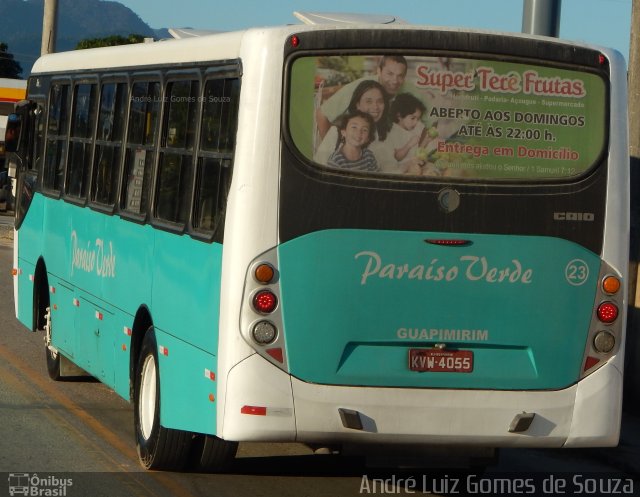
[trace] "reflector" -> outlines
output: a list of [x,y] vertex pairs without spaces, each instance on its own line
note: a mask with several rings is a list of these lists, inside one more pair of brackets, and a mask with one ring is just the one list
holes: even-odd
[[590,369],[594,366],[600,361],[599,359],[594,357],[588,356],[585,362],[584,368],[583,371],[586,371]]
[[241,408],[241,414],[260,415],[266,415],[266,407],[258,406],[250,406],[246,405]]
[[270,349],[267,349],[266,352],[272,357],[276,360],[281,363],[285,362],[284,361],[283,351],[282,348],[274,348]]

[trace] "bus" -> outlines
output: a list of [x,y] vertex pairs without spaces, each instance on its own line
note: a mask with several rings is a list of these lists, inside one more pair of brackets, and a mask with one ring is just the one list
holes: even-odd
[[15,103],[24,99],[26,95],[26,80],[4,78],[0,78],[0,210],[6,210],[12,196],[11,185],[8,180],[9,176],[5,164],[5,145],[4,140],[7,121],[9,114],[13,113]]
[[8,478],[9,490],[9,495],[12,497],[16,495],[21,494],[27,496],[29,495],[30,483],[30,475],[27,473],[10,473]]
[[0,120],[0,130],[2,130],[1,138],[4,139],[4,132],[6,125],[6,119],[9,114],[13,112],[13,108],[15,103],[24,99],[26,95],[26,80],[4,78],[0,78],[0,116],[3,120]]
[[54,380],[84,369],[133,403],[136,443],[142,466],[152,469],[198,468],[221,472],[229,467],[239,442],[298,442],[320,447],[412,448],[586,447],[615,446],[619,439],[625,333],[629,222],[625,62],[617,51],[545,37],[412,25],[376,17],[301,15],[307,23],[190,37],[184,39],[46,55],[36,62],[15,118],[20,131],[13,158],[19,170],[13,268],[17,317],[28,329],[45,337],[48,372]]

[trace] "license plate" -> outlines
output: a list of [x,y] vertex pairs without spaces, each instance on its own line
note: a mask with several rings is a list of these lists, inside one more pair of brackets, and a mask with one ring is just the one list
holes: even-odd
[[473,370],[473,351],[457,350],[423,349],[409,349],[409,368],[411,371],[424,372],[442,372],[471,373]]

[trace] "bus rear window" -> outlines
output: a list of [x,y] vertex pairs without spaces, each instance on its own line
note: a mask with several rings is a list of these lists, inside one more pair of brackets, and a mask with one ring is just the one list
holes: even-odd
[[295,59],[290,67],[288,124],[290,136],[300,153],[317,165],[331,170],[358,171],[364,174],[387,174],[483,180],[544,180],[577,177],[593,167],[605,146],[606,138],[607,86],[602,77],[592,72],[562,68],[482,59],[385,55],[346,55],[342,56],[308,56]]

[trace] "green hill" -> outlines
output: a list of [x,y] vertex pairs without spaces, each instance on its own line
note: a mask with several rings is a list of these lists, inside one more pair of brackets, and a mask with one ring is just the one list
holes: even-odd
[[[82,39],[105,37],[112,35],[122,35],[137,34],[147,37],[155,37],[155,31],[142,21],[140,17],[130,9],[115,1],[89,0],[59,0],[58,5],[59,12],[57,44],[57,51],[72,50]],[[10,51],[23,68],[23,77],[27,77],[34,62],[40,54],[43,10],[43,0],[0,0],[0,41],[8,44]]]

